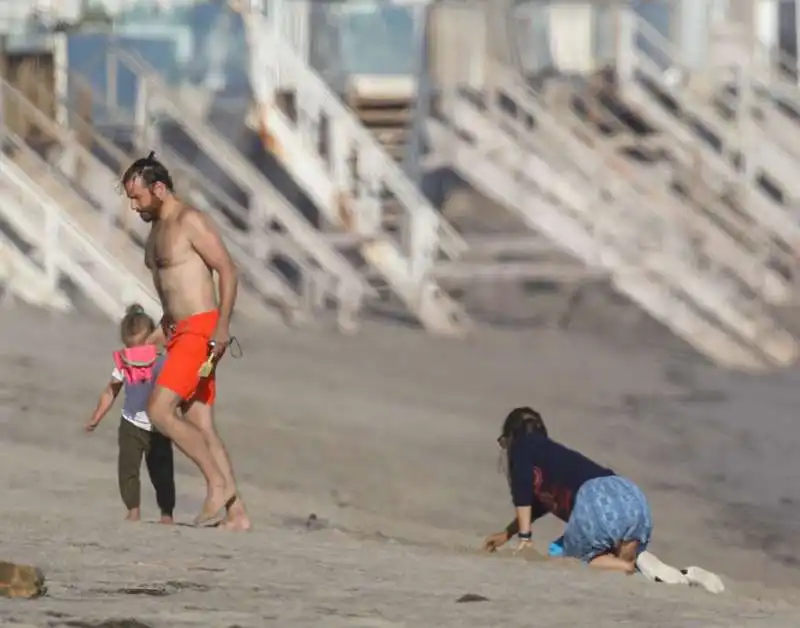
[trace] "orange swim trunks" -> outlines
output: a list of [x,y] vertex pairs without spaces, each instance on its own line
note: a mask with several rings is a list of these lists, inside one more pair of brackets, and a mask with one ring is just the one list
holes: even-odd
[[215,370],[207,377],[200,377],[200,370],[209,355],[209,344],[217,325],[219,318],[219,312],[214,310],[193,315],[179,321],[171,327],[167,342],[167,357],[156,382],[157,385],[170,390],[178,395],[185,401],[198,401],[207,405],[213,405],[216,395]]

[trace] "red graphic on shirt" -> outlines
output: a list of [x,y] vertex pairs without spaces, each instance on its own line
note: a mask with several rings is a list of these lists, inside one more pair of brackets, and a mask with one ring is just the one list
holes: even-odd
[[536,498],[549,512],[565,521],[568,519],[571,513],[572,495],[572,491],[566,487],[556,486],[546,484],[542,470],[538,467],[534,466],[533,474],[534,494]]

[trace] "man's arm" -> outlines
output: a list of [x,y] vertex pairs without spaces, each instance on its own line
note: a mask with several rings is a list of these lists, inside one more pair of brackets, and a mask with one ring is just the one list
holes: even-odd
[[236,299],[238,287],[238,273],[235,265],[216,228],[208,217],[196,210],[191,210],[184,219],[187,233],[191,244],[209,268],[216,272],[219,278],[219,309],[220,315],[219,328],[225,330],[229,328],[231,318]]

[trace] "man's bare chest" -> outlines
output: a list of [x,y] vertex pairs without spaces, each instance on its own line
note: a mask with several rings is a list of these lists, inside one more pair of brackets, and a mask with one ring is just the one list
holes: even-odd
[[155,271],[177,265],[185,258],[189,247],[179,230],[174,226],[161,225],[152,228],[147,240],[145,248],[145,264],[150,270]]

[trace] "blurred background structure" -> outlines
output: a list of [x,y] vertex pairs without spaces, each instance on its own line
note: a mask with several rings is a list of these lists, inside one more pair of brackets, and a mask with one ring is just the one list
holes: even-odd
[[216,219],[243,274],[240,315],[266,321],[277,315],[298,326],[333,315],[341,331],[355,332],[362,317],[402,319],[432,333],[461,336],[480,324],[502,324],[512,310],[555,303],[546,316],[565,327],[587,288],[607,286],[708,359],[723,367],[757,372],[791,366],[800,352],[797,263],[800,252],[800,80],[797,46],[799,18],[795,0],[490,0],[391,0],[190,2],[177,0],[0,0],[0,269],[6,294],[52,309],[95,308],[116,318],[133,299],[160,313],[143,260],[144,227],[133,215],[119,187],[119,175],[131,161],[153,149],[174,173],[181,196]]

